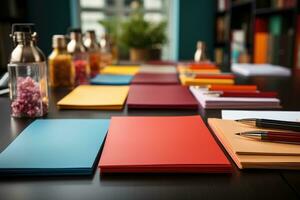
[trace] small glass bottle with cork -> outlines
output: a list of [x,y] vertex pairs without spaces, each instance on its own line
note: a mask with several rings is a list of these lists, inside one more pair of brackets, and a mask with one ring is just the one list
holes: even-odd
[[83,44],[82,37],[81,29],[79,28],[73,28],[69,30],[70,34],[70,39],[71,39],[67,46],[67,51],[72,55],[74,67],[75,69],[75,85],[88,84],[89,82],[90,75],[89,56]]
[[63,35],[54,35],[52,38],[52,42],[53,50],[51,54],[50,53],[48,61],[49,63],[49,82],[50,86],[54,88],[61,87],[69,87],[69,88],[74,86],[75,76],[75,71],[72,60],[72,56],[67,52],[67,41],[65,36]]
[[101,58],[100,46],[97,41],[95,31],[93,30],[88,30],[85,35],[84,45],[86,48],[89,54],[89,58],[90,70],[91,74],[90,75],[91,77],[95,77],[98,73],[99,75]]

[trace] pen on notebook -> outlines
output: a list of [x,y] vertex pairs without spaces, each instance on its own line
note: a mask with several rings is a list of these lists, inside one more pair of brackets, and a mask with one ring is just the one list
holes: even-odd
[[284,121],[277,120],[263,119],[247,118],[249,119],[244,119],[236,120],[236,121],[241,123],[258,127],[263,128],[280,129],[285,130],[296,131],[300,132],[300,122]]
[[300,144],[300,133],[290,132],[281,132],[263,131],[248,131],[250,132],[245,132],[237,133],[236,135],[252,139],[257,140],[273,142],[288,143],[296,144]]

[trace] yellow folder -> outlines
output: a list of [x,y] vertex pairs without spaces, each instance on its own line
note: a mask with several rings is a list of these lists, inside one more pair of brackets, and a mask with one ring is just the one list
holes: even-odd
[[123,66],[111,65],[113,66],[108,66],[101,70],[100,73],[103,74],[111,74],[128,75],[133,75],[137,74],[140,68],[139,66]]
[[195,78],[184,75],[180,75],[180,80],[182,85],[192,86],[207,85],[220,85],[218,84],[226,85],[230,85],[234,84],[234,79],[223,79],[199,78]]
[[76,88],[57,103],[57,106],[61,109],[91,109],[112,110],[120,110],[122,109],[128,94],[129,86],[103,86],[81,85]]
[[250,126],[243,124],[230,120],[215,119],[211,118],[212,119],[208,119],[208,123],[219,140],[235,162],[239,168],[263,168],[286,169],[300,169],[300,150],[299,145],[268,142],[264,142],[245,138],[236,135],[236,133],[250,131],[258,130],[262,130],[255,127]]
[[191,69],[187,67],[183,66],[178,66],[177,68],[179,73],[181,74],[188,73],[203,74],[217,74],[221,73],[221,70],[219,69]]

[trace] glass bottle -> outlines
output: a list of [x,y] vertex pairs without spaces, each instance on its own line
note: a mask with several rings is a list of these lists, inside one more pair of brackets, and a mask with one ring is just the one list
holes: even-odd
[[112,63],[112,55],[111,48],[110,44],[109,37],[106,33],[103,37],[102,36],[100,40],[101,54],[101,68],[103,68],[108,65],[111,65]]
[[89,54],[90,73],[91,77],[95,77],[98,73],[99,75],[100,68],[101,56],[100,47],[96,39],[96,36],[95,31],[91,30],[87,31],[85,36],[84,45],[86,48]]
[[67,44],[66,37],[63,35],[54,35],[52,38],[52,44],[53,50],[48,59],[49,65],[49,83],[51,87],[72,87],[74,86],[75,76],[75,72],[74,67],[72,61],[72,57],[67,51]]
[[194,56],[194,61],[197,62],[204,62],[208,60],[206,54],[206,46],[205,42],[201,41],[198,41],[197,44],[197,49]]
[[47,74],[47,68],[44,54],[36,45],[36,32],[34,32],[34,24],[13,24],[11,36],[15,45],[10,57],[10,61],[8,65],[11,108],[11,116],[16,117],[28,117],[32,118],[37,117],[42,117],[48,113],[48,97]]
[[90,71],[89,64],[89,57],[83,44],[82,39],[81,29],[75,28],[74,29],[70,29],[70,39],[71,39],[67,46],[67,50],[72,56],[74,66],[75,70],[75,85],[86,84],[90,83],[89,82]]

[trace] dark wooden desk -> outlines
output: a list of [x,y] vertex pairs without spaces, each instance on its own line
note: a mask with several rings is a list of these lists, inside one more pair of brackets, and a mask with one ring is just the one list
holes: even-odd
[[[67,199],[73,200],[82,199],[126,199],[130,200],[151,199],[241,199],[300,199],[300,171],[274,170],[238,170],[233,162],[234,170],[233,175],[213,174],[137,174],[100,175],[98,169],[92,177],[34,177],[12,178],[0,178],[0,200],[7,200],[22,199],[26,200]],[[51,100],[50,111],[48,118],[107,118],[118,115],[135,115],[139,116],[152,115],[185,115],[200,114],[205,120],[209,117],[220,117],[220,110],[214,110],[184,111],[168,110],[129,110],[126,108],[122,111],[104,111],[66,110],[60,111],[56,109],[55,104],[57,100],[64,96],[68,91],[62,89],[59,91],[50,91]],[[244,79],[240,77],[237,83],[257,83],[260,89],[269,90],[275,90],[279,91],[280,96],[284,110],[300,110],[300,77],[286,78],[267,78],[259,77],[248,79]],[[9,115],[9,101],[7,97],[0,97],[0,149],[1,151],[33,120],[27,119],[11,119]]]

